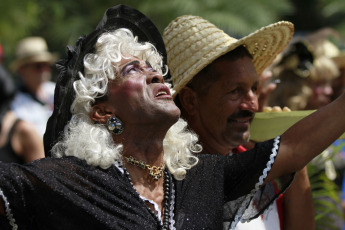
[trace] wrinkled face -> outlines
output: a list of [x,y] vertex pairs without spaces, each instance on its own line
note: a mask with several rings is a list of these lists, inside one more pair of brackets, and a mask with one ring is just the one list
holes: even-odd
[[206,94],[198,94],[198,115],[200,119],[200,123],[198,129],[202,129],[203,135],[199,137],[207,149],[207,145],[213,145],[208,147],[217,153],[226,154],[232,149],[248,141],[250,136],[250,124],[254,116],[254,112],[258,111],[258,102],[256,92],[258,79],[255,68],[251,61],[250,57],[248,55],[234,60],[220,59],[214,62],[212,70],[218,76],[218,80],[211,84],[209,89]]
[[126,125],[151,124],[159,125],[162,123],[176,122],[180,115],[180,111],[174,103],[168,87],[164,83],[162,75],[154,70],[149,63],[135,57],[131,57],[127,59],[122,59],[119,65],[119,72],[115,80],[109,82],[108,87],[109,90],[107,102],[114,108],[115,113]]

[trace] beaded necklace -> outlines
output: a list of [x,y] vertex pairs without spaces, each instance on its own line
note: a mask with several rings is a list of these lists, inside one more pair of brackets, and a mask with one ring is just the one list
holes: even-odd
[[[166,171],[168,170],[164,170],[164,204],[163,221],[161,221],[150,207],[148,207],[146,203],[142,200],[145,206],[148,210],[149,212],[157,222],[162,230],[168,230],[169,228],[170,213],[171,197],[171,175]],[[137,192],[132,182],[129,174],[125,167],[123,167],[125,176],[126,176],[129,182],[138,195],[140,198],[140,196]]]

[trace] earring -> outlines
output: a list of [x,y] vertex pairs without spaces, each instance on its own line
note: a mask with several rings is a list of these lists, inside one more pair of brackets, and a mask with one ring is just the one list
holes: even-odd
[[107,119],[107,126],[108,130],[112,131],[115,135],[119,135],[123,132],[124,128],[124,126],[121,120],[115,116],[116,117],[111,117]]

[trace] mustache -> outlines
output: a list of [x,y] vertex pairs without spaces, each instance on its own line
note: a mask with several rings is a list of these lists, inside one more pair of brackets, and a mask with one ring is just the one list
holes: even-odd
[[231,115],[228,119],[229,120],[240,118],[247,117],[255,118],[254,117],[255,114],[254,113],[247,110],[242,110],[238,112]]

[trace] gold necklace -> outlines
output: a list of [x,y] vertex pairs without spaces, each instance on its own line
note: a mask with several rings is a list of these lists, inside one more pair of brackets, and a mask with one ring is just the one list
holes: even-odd
[[165,165],[163,162],[162,166],[152,166],[148,164],[147,165],[145,161],[138,160],[135,158],[131,156],[128,157],[124,156],[123,157],[128,163],[139,167],[143,169],[148,169],[149,171],[149,176],[151,176],[153,180],[157,181],[162,177],[164,169],[165,169]]

